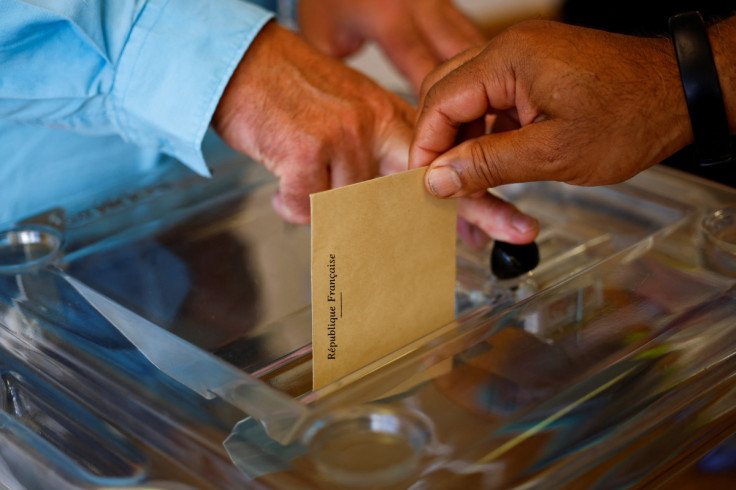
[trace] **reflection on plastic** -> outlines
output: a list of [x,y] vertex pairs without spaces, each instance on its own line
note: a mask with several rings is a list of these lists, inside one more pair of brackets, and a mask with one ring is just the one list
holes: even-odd
[[325,480],[344,485],[374,487],[395,483],[408,477],[416,472],[418,463],[431,434],[428,424],[419,414],[406,411],[391,410],[377,406],[352,408],[332,414],[315,422],[303,438],[308,446],[310,457]]
[[261,422],[271,437],[283,443],[289,443],[306,412],[300,405],[294,403],[286,395],[275,391],[256,379],[246,376],[239,370],[155,325],[144,318],[110,300],[72,277],[65,275],[65,279],[101,314],[125,336],[150,361],[163,372],[206,398],[219,396]]
[[21,272],[36,269],[51,262],[58,255],[62,242],[62,238],[59,232],[53,228],[37,225],[27,225],[0,232],[0,272],[5,274]]
[[704,255],[711,266],[724,273],[736,276],[736,207],[731,207],[718,210],[710,214],[703,219],[701,225],[702,231],[704,238]]

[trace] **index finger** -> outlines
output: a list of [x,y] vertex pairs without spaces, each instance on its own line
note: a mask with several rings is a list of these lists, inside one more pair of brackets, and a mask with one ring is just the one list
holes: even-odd
[[[425,99],[430,88],[447,75],[455,70],[469,60],[473,59],[476,56],[483,50],[484,46],[478,45],[465,50],[446,61],[431,72],[424,78],[419,94],[419,100],[418,107],[423,107]],[[420,115],[417,112],[417,117]]]
[[409,167],[414,168],[428,165],[437,157],[454,146],[459,129],[462,124],[474,121],[486,114],[490,106],[484,85],[481,81],[474,77],[463,76],[463,65],[439,81],[428,91],[415,128],[415,133],[410,150]]
[[511,70],[489,52],[490,45],[478,55],[463,64],[437,82],[427,93],[417,123],[410,153],[410,168],[414,168],[429,165],[434,159],[454,146],[459,129],[462,124],[474,121],[487,114],[513,107],[515,96],[515,79]]

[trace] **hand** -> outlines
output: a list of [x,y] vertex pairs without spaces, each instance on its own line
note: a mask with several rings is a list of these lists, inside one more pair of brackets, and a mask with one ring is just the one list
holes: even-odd
[[485,41],[476,26],[448,0],[300,0],[298,13],[301,35],[321,51],[335,57],[342,58],[358,50],[367,39],[376,41],[388,58],[418,91],[423,78],[439,64],[465,49]]
[[358,72],[308,46],[301,38],[272,22],[264,27],[250,47],[229,82],[214,114],[212,126],[227,144],[260,162],[279,179],[279,190],[273,200],[274,209],[287,221],[306,225],[310,220],[309,194],[407,169],[408,150],[412,135],[415,112],[406,102],[386,91]]
[[[432,74],[423,88],[421,110],[410,155],[410,167],[430,166],[427,176],[427,188],[438,197],[469,196],[487,188],[509,183],[542,180],[556,180],[579,185],[600,185],[620,182],[657,163],[692,141],[692,134],[673,48],[668,40],[631,37],[549,22],[531,21],[517,25],[490,42],[484,49],[467,52]],[[462,130],[465,124],[492,116],[494,132],[463,139]]]
[[[409,146],[413,132],[414,110],[404,101],[382,89],[364,76],[335,60],[317,52],[292,33],[274,24],[268,24],[251,46],[230,80],[213,117],[212,126],[229,145],[263,163],[279,180],[279,190],[273,200],[274,209],[287,221],[303,224],[310,222],[309,194],[393,173],[407,169]],[[511,242],[520,243],[531,241],[537,233],[536,221],[519,213],[514,206],[489,195],[483,199],[460,202],[460,234],[471,246],[480,247],[489,236]],[[519,229],[508,229],[510,219],[530,226]]]

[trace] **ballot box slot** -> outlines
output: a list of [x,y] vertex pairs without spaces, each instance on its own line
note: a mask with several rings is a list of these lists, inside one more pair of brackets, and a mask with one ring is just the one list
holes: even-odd
[[[145,222],[65,257],[62,267],[70,275],[121,306],[204,351],[210,352],[246,373],[294,397],[308,393],[311,364],[309,245],[309,227],[286,224],[270,210],[270,196],[276,186],[270,184],[212,200],[209,205],[201,204],[176,217],[175,221]],[[528,213],[540,217],[541,231],[538,240],[541,262],[534,270],[512,281],[493,281],[488,266],[489,249],[471,250],[458,243],[458,273],[456,293],[456,317],[460,317],[486,305],[499,311],[579,274],[632,246],[650,247],[654,236],[663,236],[682,224],[693,209],[630,184],[592,190],[551,182],[502,187],[496,191]],[[560,315],[580,314],[587,302],[601,301],[593,283],[556,305]]]

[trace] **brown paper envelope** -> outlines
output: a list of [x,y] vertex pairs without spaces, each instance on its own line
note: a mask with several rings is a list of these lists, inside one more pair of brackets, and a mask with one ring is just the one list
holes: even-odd
[[312,302],[313,388],[317,389],[376,360],[454,319],[456,221],[456,201],[436,199],[424,187],[425,168],[421,168],[311,195],[312,247]]

